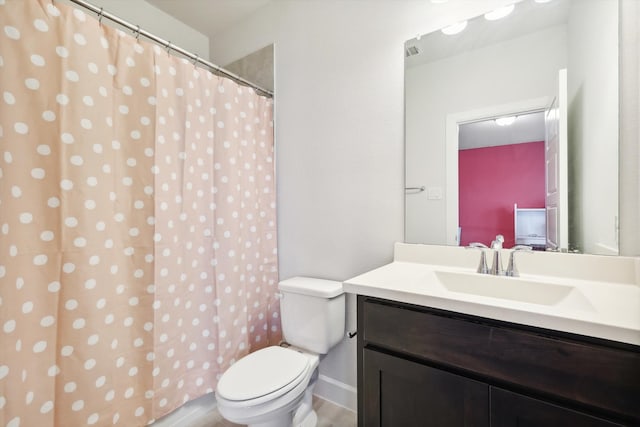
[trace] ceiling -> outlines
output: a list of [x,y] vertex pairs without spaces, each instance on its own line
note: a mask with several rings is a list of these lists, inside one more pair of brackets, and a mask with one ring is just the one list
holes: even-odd
[[455,35],[445,35],[439,30],[407,41],[405,47],[417,47],[419,54],[407,57],[405,63],[406,68],[416,66],[448,57],[515,38],[547,28],[567,23],[570,0],[557,0],[542,4],[529,0],[517,2],[514,11],[505,18],[495,21],[489,21],[480,16],[469,21],[464,31]]
[[545,128],[544,111],[535,112],[518,115],[514,123],[507,126],[500,126],[492,119],[463,124],[459,125],[459,150],[523,143],[545,141]]
[[207,36],[212,37],[237,23],[273,1],[274,0],[146,0],[147,2],[160,9],[198,31]]

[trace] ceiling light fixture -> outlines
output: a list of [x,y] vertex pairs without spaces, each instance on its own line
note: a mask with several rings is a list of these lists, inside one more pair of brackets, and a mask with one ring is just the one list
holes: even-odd
[[495,123],[500,126],[508,126],[514,123],[517,117],[515,116],[507,116],[505,117],[495,118]]
[[441,29],[441,32],[447,35],[452,35],[457,34],[464,30],[465,29],[467,25],[467,21],[462,21],[457,23],[456,23]]
[[539,3],[543,4],[544,3],[548,3],[552,1],[553,0],[534,0],[535,3]]
[[484,16],[486,20],[492,21],[496,20],[501,19],[509,15],[514,10],[515,6],[515,4],[511,4],[511,5],[499,8],[485,14]]

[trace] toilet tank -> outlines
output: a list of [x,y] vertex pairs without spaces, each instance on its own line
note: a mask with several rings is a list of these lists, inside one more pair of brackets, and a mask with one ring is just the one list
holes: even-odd
[[320,354],[325,354],[343,338],[345,329],[345,297],[341,282],[305,277],[293,277],[279,283],[279,289],[282,296],[280,302],[282,329],[285,341],[294,346]]

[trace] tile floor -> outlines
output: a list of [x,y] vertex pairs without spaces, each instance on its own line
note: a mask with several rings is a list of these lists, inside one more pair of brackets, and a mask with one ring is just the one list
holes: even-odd
[[[313,401],[313,405],[318,415],[318,420],[317,427],[357,427],[357,417],[355,412],[349,410],[322,399],[314,396]],[[223,419],[216,410],[206,424],[203,424],[202,427],[237,427],[240,425],[231,423]]]

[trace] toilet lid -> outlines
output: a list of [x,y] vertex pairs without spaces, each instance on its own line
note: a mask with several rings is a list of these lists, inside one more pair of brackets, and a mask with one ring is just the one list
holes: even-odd
[[289,389],[294,387],[303,379],[308,363],[308,358],[294,350],[276,346],[271,346],[252,353],[239,360],[228,369],[221,377],[216,390],[219,395],[226,399],[238,401],[255,399],[285,388]]

